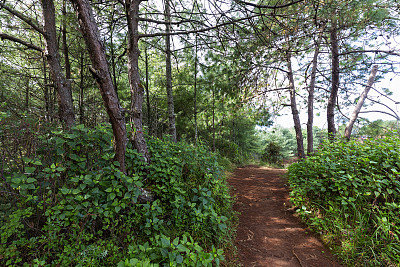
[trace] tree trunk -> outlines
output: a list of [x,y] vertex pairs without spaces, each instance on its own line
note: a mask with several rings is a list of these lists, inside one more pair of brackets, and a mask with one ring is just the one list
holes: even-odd
[[80,77],[79,90],[79,120],[80,124],[84,124],[85,120],[84,119],[84,100],[83,102],[84,97],[83,93],[84,83],[84,54],[82,50],[80,57]]
[[289,81],[290,93],[291,109],[293,118],[294,126],[296,134],[297,148],[299,158],[305,158],[303,139],[300,120],[296,102],[296,94],[295,90],[293,73],[292,68],[291,59],[291,55],[288,51],[286,57],[288,68],[288,73],[287,73]]
[[169,0],[165,0],[165,14],[164,14],[166,22],[166,31],[167,35],[165,36],[166,54],[166,85],[168,105],[169,127],[169,133],[173,142],[177,142],[176,129],[175,123],[174,104],[173,98],[172,81],[171,58],[171,44],[170,37],[169,33],[171,32],[171,23],[170,25],[171,18]]
[[139,67],[138,65],[140,52],[138,46],[139,35],[138,28],[139,7],[140,1],[138,0],[125,0],[125,5],[128,28],[128,73],[131,92],[131,121],[135,128],[132,132],[131,138],[137,151],[143,155],[146,162],[150,164],[150,156],[144,136],[142,122],[143,118],[142,109],[144,94],[144,88],[140,81],[139,72]]
[[214,152],[216,151],[215,140],[215,95],[214,90],[215,90],[213,87],[212,96],[212,124],[213,142],[212,151]]
[[111,61],[112,73],[113,81],[115,89],[118,98],[118,88],[116,70],[115,55],[113,39],[114,23],[115,7],[115,3],[113,3],[112,6],[112,10],[110,26],[110,43]]
[[197,55],[197,48],[198,50],[197,43],[197,36],[196,34],[195,41],[195,57],[194,76],[194,115],[195,133],[195,144],[197,144],[198,137],[198,133],[197,116],[197,66],[198,62]]
[[307,132],[307,155],[311,155],[313,152],[313,127],[314,109],[313,111],[314,103],[314,96],[316,76],[318,57],[321,43],[324,29],[324,25],[322,26],[321,27],[320,32],[317,43],[315,45],[315,49],[313,58],[312,63],[311,77],[310,82],[308,93],[308,111]]
[[371,73],[369,77],[368,82],[363,92],[360,97],[349,121],[345,129],[345,138],[350,141],[350,138],[353,126],[357,118],[370,89],[372,86],[374,82],[374,80],[378,70],[378,65],[374,65],[371,71]]
[[46,119],[49,123],[51,120],[52,114],[50,111],[50,101],[51,97],[50,96],[48,83],[47,78],[47,68],[46,63],[44,58],[43,60],[43,69],[44,87],[43,85],[44,93],[44,101],[46,113]]
[[51,76],[58,94],[59,112],[60,119],[64,122],[67,128],[69,128],[74,124],[75,120],[75,116],[73,108],[72,96],[71,87],[71,82],[64,76],[60,62],[60,58],[58,50],[57,39],[56,34],[55,11],[53,0],[41,0],[42,5],[44,24],[45,52],[45,56],[47,60],[49,67]]
[[148,127],[149,135],[152,135],[151,115],[150,97],[149,90],[149,71],[148,54],[148,50],[146,46],[145,53],[145,60],[146,78],[146,91],[147,109],[147,123]]
[[334,115],[339,87],[339,56],[338,43],[336,19],[335,17],[336,15],[335,13],[331,23],[332,23],[330,31],[331,52],[332,62],[332,85],[327,107],[327,115],[328,133],[330,140],[334,139],[336,132],[334,117]]
[[66,79],[71,79],[71,70],[69,57],[69,53],[67,41],[67,29],[66,31],[67,25],[66,21],[67,19],[66,4],[66,0],[63,0],[62,13],[63,17],[62,24],[62,46],[64,57],[65,64],[64,62],[65,67]]
[[113,83],[108,63],[106,59],[105,50],[100,38],[100,34],[95,21],[92,9],[87,0],[71,0],[77,13],[79,22],[92,64],[90,70],[96,81],[99,87],[107,112],[111,122],[115,141],[115,160],[119,162],[121,171],[126,173],[125,164],[125,157],[127,138],[125,120]]

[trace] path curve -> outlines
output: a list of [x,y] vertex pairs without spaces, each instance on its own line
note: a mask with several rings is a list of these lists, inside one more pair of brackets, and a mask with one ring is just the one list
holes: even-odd
[[236,244],[238,251],[240,263],[245,267],[312,267],[337,267],[341,266],[317,238],[311,234],[289,208],[289,191],[285,184],[284,177],[286,170],[254,166],[248,166],[236,169],[229,181],[237,197],[234,209],[240,213]]

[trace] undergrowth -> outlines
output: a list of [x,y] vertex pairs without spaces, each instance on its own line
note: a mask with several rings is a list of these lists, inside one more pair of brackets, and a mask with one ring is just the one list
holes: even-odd
[[[202,146],[195,147],[185,143],[174,143],[164,140],[148,138],[148,142],[152,163],[147,165],[129,143],[126,154],[127,174],[121,173],[118,168],[118,162],[113,162],[112,132],[108,126],[101,125],[92,130],[78,125],[69,132],[59,130],[37,136],[31,131],[26,135],[33,126],[29,124],[25,129],[20,125],[16,128],[6,126],[0,133],[2,149],[0,211],[0,266],[198,266],[219,265],[224,259],[224,251],[231,249],[233,229],[232,224],[232,202],[223,172],[214,155]],[[139,188],[150,190],[155,196],[155,201],[144,203],[137,202],[141,192]],[[16,132],[17,138],[18,144],[13,143],[11,137]]]
[[397,134],[393,135],[374,140],[356,140],[348,142],[341,140],[331,143],[325,142],[316,154],[300,162],[292,164],[289,168],[289,181],[292,189],[291,199],[298,208],[297,212],[304,219],[317,231],[321,233],[324,240],[340,257],[347,266],[400,266],[400,216],[400,140]]

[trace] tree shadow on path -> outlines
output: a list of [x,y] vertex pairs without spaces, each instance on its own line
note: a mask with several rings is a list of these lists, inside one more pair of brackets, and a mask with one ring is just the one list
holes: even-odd
[[309,232],[304,225],[293,213],[289,208],[289,190],[286,186],[284,177],[286,170],[254,166],[248,166],[236,169],[229,181],[237,197],[234,209],[239,212],[239,225],[235,244],[238,248],[239,260],[244,267],[268,266],[275,267],[299,267],[318,267],[343,266],[336,262],[335,258],[314,235]]

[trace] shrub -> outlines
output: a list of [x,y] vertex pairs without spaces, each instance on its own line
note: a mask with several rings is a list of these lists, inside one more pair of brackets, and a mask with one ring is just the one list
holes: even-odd
[[[148,145],[152,155],[152,164],[146,165],[141,156],[129,144],[127,148],[127,174],[120,173],[117,162],[113,162],[112,132],[108,126],[101,125],[94,129],[88,129],[80,125],[73,128],[71,132],[55,131],[50,134],[41,135],[38,139],[38,149],[28,157],[21,152],[21,157],[5,162],[2,173],[1,187],[4,192],[0,197],[0,266],[22,265],[27,266],[76,266],[167,266],[185,264],[192,266],[210,266],[223,260],[223,245],[231,239],[232,202],[223,172],[214,155],[201,146],[195,147],[185,143],[174,143],[158,139],[149,139]],[[141,192],[139,188],[146,188],[154,193],[156,199],[150,203],[137,203]]]
[[324,233],[325,241],[331,245],[346,263],[352,266],[389,266],[400,265],[400,246],[399,242],[400,230],[400,219],[398,215],[400,211],[400,139],[395,135],[375,140],[353,141],[347,142],[340,140],[332,143],[324,142],[317,153],[303,161],[294,164],[289,167],[289,181],[292,188],[291,199],[298,208],[298,213],[311,225],[318,231]]
[[269,141],[266,146],[262,155],[262,160],[268,163],[276,164],[281,163],[281,162],[283,159],[282,148],[278,143],[273,141]]

